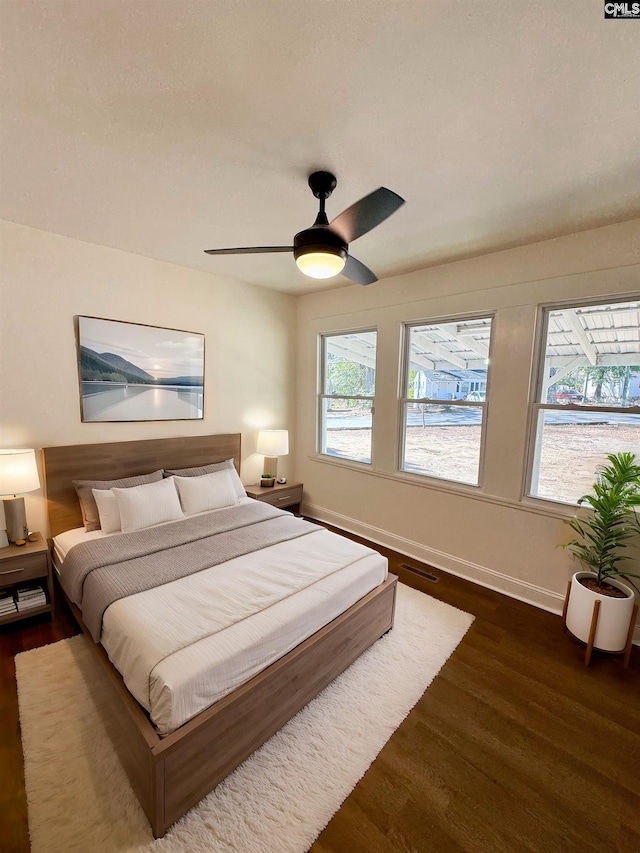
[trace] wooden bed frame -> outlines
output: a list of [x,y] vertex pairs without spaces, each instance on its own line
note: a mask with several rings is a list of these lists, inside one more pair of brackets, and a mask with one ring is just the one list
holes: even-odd
[[[77,607],[66,599],[108,677],[110,705],[105,721],[127,775],[157,838],[268,739],[354,661],[372,643],[393,627],[397,578],[390,574],[386,581],[342,614],[269,667],[164,738],[158,736],[147,714],[127,690],[118,671],[113,667],[102,647],[91,640]],[[240,457],[240,435],[231,434],[44,448],[43,452],[50,530],[51,536],[83,525],[79,505],[72,479],[112,479],[145,473],[162,468],[175,469],[196,466],[232,458],[239,471]]]

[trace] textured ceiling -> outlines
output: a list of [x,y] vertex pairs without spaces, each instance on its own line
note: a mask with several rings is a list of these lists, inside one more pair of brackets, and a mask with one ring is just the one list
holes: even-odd
[[329,218],[381,184],[401,194],[408,202],[386,222],[351,246],[353,253],[381,277],[640,216],[640,21],[604,20],[602,0],[394,0],[315,0],[0,0],[2,110],[0,124],[1,218],[64,235],[294,293],[351,284],[343,277],[316,283],[298,272],[290,255],[209,257],[203,248],[290,243],[294,233],[312,224],[318,206],[305,182],[310,171],[321,167],[335,172],[339,184],[327,206]]

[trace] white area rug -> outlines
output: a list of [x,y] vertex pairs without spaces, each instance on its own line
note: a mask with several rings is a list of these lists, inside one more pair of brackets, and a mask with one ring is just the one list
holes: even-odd
[[16,664],[32,853],[134,853],[231,853],[304,853],[324,828],[455,649],[473,621],[472,616],[399,584],[395,627],[360,658],[171,829],[163,839],[154,841],[148,824],[109,741],[99,714],[100,684],[94,673],[94,662],[83,635],[17,655]]

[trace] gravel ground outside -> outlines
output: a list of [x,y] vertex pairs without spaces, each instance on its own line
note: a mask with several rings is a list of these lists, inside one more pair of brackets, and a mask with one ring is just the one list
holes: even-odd
[[[553,500],[573,503],[582,495],[590,491],[598,467],[606,461],[607,454],[622,451],[629,451],[640,455],[640,428],[627,424],[560,424],[545,426],[537,496]],[[409,427],[407,431],[406,458],[414,471],[460,482],[476,483],[478,467],[479,426],[468,425],[464,426],[449,426]],[[333,454],[354,459],[369,455],[370,431],[355,429],[327,429],[327,449]]]

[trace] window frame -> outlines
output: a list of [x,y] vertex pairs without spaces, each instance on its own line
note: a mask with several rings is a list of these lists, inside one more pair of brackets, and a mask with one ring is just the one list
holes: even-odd
[[541,502],[554,507],[575,507],[579,504],[544,496],[533,494],[534,477],[539,475],[539,460],[542,450],[542,441],[539,428],[541,411],[575,411],[593,413],[631,414],[640,415],[640,407],[626,407],[594,404],[585,406],[570,402],[564,403],[556,403],[540,402],[545,380],[545,361],[548,342],[548,331],[551,314],[555,311],[620,304],[640,300],[640,293],[613,294],[597,297],[569,300],[562,300],[539,305],[535,352],[533,356],[534,381],[532,383],[532,393],[527,440],[527,455],[523,498],[527,501]]
[[[316,433],[317,437],[316,446],[316,452],[320,455],[338,463],[345,463],[349,465],[362,465],[370,468],[373,464],[373,437],[375,417],[375,402],[378,385],[378,327],[374,325],[337,331],[319,333],[319,354],[318,363],[319,367],[318,382]],[[350,334],[374,333],[376,342],[375,351],[375,389],[373,395],[359,395],[329,394],[325,392],[327,378],[326,373],[326,339],[334,337],[343,337]],[[342,457],[326,452],[325,408],[327,399],[332,400],[365,400],[371,402],[371,450],[369,462],[347,457]]]
[[[494,341],[494,333],[495,311],[488,311],[428,319],[403,321],[402,326],[402,369],[399,373],[400,381],[398,408],[398,436],[397,473],[403,477],[415,478],[419,481],[427,480],[434,484],[439,484],[457,489],[469,489],[482,492],[485,473],[484,469],[487,426],[489,407],[492,353]],[[481,401],[457,400],[444,401],[431,398],[411,398],[407,396],[411,359],[410,349],[411,341],[411,328],[419,326],[434,326],[452,323],[474,322],[478,320],[490,320],[490,332],[488,349],[485,399]],[[478,475],[477,484],[405,469],[406,435],[406,409],[409,403],[431,405],[450,405],[482,409],[482,417],[478,463]]]

